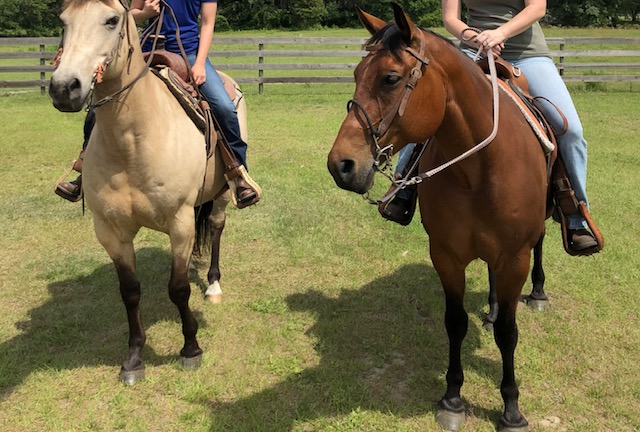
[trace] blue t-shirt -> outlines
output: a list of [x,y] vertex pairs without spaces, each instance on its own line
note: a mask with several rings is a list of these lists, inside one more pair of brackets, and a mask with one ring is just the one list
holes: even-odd
[[[165,0],[174,12],[176,20],[174,18],[169,9],[165,9],[162,26],[160,33],[166,38],[165,43],[165,50],[180,54],[180,50],[176,36],[176,21],[180,31],[180,39],[186,55],[197,51],[199,40],[199,17],[202,3],[214,3],[218,0]],[[143,51],[147,51],[151,50],[152,44],[150,38],[143,47]]]

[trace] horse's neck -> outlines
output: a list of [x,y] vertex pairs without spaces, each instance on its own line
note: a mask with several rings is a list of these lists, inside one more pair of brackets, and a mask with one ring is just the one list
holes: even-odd
[[470,62],[464,62],[455,68],[456,72],[446,74],[448,94],[447,104],[443,121],[435,136],[445,136],[451,141],[451,145],[458,147],[453,152],[466,151],[484,140],[491,134],[494,125],[493,108],[493,95],[491,86],[481,70]]

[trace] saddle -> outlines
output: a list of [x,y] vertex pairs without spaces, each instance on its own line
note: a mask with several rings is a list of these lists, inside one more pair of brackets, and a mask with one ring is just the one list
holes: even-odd
[[[208,158],[216,148],[210,143],[216,143],[225,167],[225,175],[229,188],[236,190],[234,181],[237,177],[241,177],[257,191],[261,191],[259,187],[250,177],[244,167],[239,164],[206,100],[202,97],[191,77],[190,69],[183,57],[177,54],[165,50],[161,48],[150,52],[143,53],[145,61],[149,63],[151,71],[166,84],[168,89],[175,97],[189,117],[204,135]],[[231,81],[220,75],[227,93],[236,108],[243,96],[241,90]],[[234,192],[231,200],[237,205]]]
[[[604,246],[604,238],[591,216],[585,202],[577,200],[570,183],[564,162],[558,149],[556,137],[566,132],[567,124],[566,118],[558,108],[554,106],[563,118],[565,123],[562,131],[554,131],[552,127],[536,104],[537,99],[528,93],[528,82],[524,74],[514,65],[499,57],[495,59],[496,71],[501,87],[516,103],[539,139],[547,157],[548,171],[547,218],[553,215],[554,220],[560,223],[563,240],[563,245],[566,252],[574,256],[578,255],[587,256],[600,251]],[[568,221],[567,216],[571,214],[580,214],[586,221],[597,242],[596,246],[578,251],[571,249],[569,244]],[[477,62],[485,74],[489,74],[488,60],[485,58]]]

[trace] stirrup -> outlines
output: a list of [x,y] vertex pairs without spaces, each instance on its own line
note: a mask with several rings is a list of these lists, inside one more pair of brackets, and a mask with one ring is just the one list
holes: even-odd
[[249,186],[255,190],[256,194],[255,198],[248,202],[242,203],[238,203],[236,195],[236,187],[234,179],[229,179],[229,177],[225,175],[229,189],[231,190],[231,200],[234,206],[240,209],[247,207],[256,203],[261,199],[262,195],[262,190],[258,184],[251,178],[247,171],[245,167],[241,165],[237,169],[237,175],[241,177]]
[[564,249],[569,255],[576,256],[588,256],[601,251],[604,247],[604,238],[591,216],[584,201],[579,201],[578,208],[579,212],[584,218],[587,223],[589,230],[595,238],[597,244],[595,246],[580,250],[575,250],[571,248],[569,236],[568,222],[567,218],[562,209],[558,204],[557,210],[560,221]]

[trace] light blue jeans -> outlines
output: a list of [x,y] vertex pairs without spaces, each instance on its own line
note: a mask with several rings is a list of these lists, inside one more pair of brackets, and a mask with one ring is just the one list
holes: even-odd
[[[247,168],[246,158],[247,150],[247,144],[241,137],[240,128],[236,109],[232,101],[228,96],[221,78],[208,58],[205,64],[206,82],[200,86],[200,91],[209,104],[220,125],[222,131],[235,155],[239,163]],[[195,63],[197,51],[186,55],[191,65]]]
[[[557,137],[560,152],[566,167],[569,180],[578,201],[583,201],[588,205],[586,190],[587,166],[587,143],[583,134],[583,128],[570,94],[552,59],[547,57],[533,57],[520,59],[505,59],[521,69],[527,78],[529,85],[529,93],[535,97],[544,97],[557,106],[564,115],[568,123],[568,128],[565,134]],[[561,131],[563,127],[563,120],[556,108],[543,99],[538,99],[537,105],[556,132]],[[587,228],[587,223],[581,215],[568,215],[568,229]]]
[[[577,112],[567,88],[552,60],[547,57],[533,57],[521,59],[506,59],[521,69],[528,79],[530,94],[535,97],[539,96],[548,99],[560,109],[567,119],[568,129],[564,135],[557,137],[563,160],[566,166],[569,179],[578,201],[583,201],[588,205],[586,193],[587,158],[587,143],[584,137],[582,125]],[[543,100],[539,100],[538,106],[543,112],[545,116],[555,130],[560,132],[563,128],[563,122],[562,118],[551,104]],[[406,164],[415,144],[409,144],[400,151],[396,172],[401,172]],[[588,224],[580,214],[568,215],[568,229],[574,229],[586,228]],[[472,58],[476,56],[475,52],[464,48],[463,52]]]

